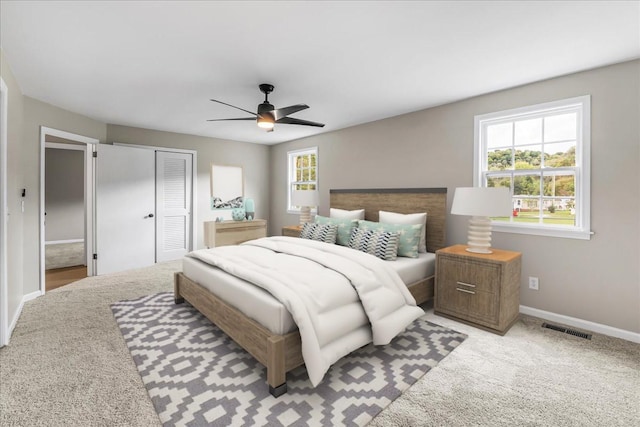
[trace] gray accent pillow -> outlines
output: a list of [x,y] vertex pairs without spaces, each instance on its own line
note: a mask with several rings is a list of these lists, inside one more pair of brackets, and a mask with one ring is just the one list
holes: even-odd
[[368,253],[384,260],[388,260],[392,261],[397,259],[397,251],[399,239],[397,233],[375,230],[366,230],[358,228],[353,230],[349,243],[349,247],[353,249]]
[[335,244],[337,235],[338,226],[334,224],[304,223],[300,236],[301,238],[319,241],[332,244]]
[[397,256],[416,258],[418,257],[418,250],[422,228],[423,228],[422,224],[390,224],[360,220],[358,222],[358,227],[367,230],[385,231],[388,232],[397,233],[398,238]]

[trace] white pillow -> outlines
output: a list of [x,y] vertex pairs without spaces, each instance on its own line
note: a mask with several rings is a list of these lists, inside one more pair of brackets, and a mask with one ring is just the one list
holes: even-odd
[[364,220],[365,213],[365,209],[353,210],[349,211],[349,210],[338,209],[334,208],[330,208],[330,218],[336,218],[349,219]]
[[422,253],[426,253],[426,227],[427,213],[404,214],[384,211],[379,211],[379,223],[398,224],[422,224],[423,226],[421,234],[421,238],[418,247],[418,252]]

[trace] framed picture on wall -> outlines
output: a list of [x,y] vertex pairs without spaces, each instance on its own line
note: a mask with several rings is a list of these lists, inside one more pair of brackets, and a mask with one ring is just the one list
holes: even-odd
[[242,166],[223,165],[211,164],[211,209],[224,209],[243,208],[244,189],[243,170]]

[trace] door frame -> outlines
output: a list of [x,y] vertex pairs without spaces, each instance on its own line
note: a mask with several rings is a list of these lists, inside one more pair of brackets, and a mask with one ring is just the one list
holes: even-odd
[[[192,156],[191,200],[190,218],[191,238],[189,251],[193,251],[196,247],[197,237],[197,155],[197,151],[195,150],[183,149],[148,145],[113,142],[114,145],[150,149],[156,151],[191,154]],[[156,252],[157,250],[157,240],[156,242]]]
[[8,209],[7,202],[7,156],[8,134],[8,87],[0,76],[0,347],[7,345],[9,341],[8,300],[8,283],[7,230]]
[[[45,196],[45,149],[49,143],[45,141],[47,136],[52,136],[76,142],[85,144],[84,171],[84,178],[85,182],[84,189],[85,229],[85,242],[87,262],[87,275],[92,277],[95,273],[95,263],[93,259],[93,254],[95,250],[95,210],[94,187],[94,172],[93,153],[95,150],[95,145],[99,143],[98,139],[48,127],[40,126],[40,173],[39,206],[39,227],[40,291],[41,295],[45,295]],[[57,145],[63,146],[66,144],[58,144]]]

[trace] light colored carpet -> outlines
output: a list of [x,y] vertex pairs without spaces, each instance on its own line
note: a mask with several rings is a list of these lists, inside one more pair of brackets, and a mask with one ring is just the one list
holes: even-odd
[[[471,425],[510,426],[638,426],[640,417],[640,345],[596,334],[591,341],[541,328],[541,320],[525,316],[503,337],[436,316],[428,309],[427,320],[468,334],[467,340],[376,417],[370,426],[467,426]],[[26,304],[8,347],[0,349],[0,426],[159,426],[159,421],[111,312],[110,304],[122,300],[172,290],[172,273],[181,267],[179,262],[169,262],[141,270],[84,279],[51,292]]]
[[84,242],[77,242],[73,243],[65,243],[45,245],[45,269],[54,269],[77,266],[86,264],[85,258]]

